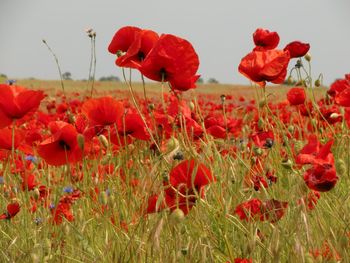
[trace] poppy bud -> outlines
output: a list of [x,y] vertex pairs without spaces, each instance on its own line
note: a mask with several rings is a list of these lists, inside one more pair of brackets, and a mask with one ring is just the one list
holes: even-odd
[[303,257],[305,258],[305,263],[314,263],[315,262],[313,256],[309,254],[307,254]]
[[281,164],[284,168],[291,169],[293,164],[292,165],[292,161],[289,159],[285,159],[287,160],[283,160]]
[[38,188],[35,188],[33,192],[34,198],[36,200],[38,200],[40,197],[40,192]]
[[166,147],[166,151],[169,152],[170,152],[175,149],[179,146],[179,143],[177,139],[173,137],[171,137],[168,141]]
[[262,155],[263,152],[261,148],[257,147],[254,147],[253,150],[254,154],[258,156]]
[[84,135],[80,134],[77,135],[77,140],[79,148],[82,150],[84,150],[85,143],[85,139]]
[[195,110],[195,105],[192,101],[190,103],[189,101],[189,106],[192,112],[193,111]]
[[340,114],[336,113],[332,113],[330,116],[331,119],[336,119],[341,116]]
[[294,82],[293,78],[291,77],[293,76],[289,76],[287,79],[287,83],[288,85],[292,85]]
[[296,128],[292,125],[289,125],[288,128],[288,130],[290,133],[294,133],[295,129]]
[[171,213],[170,218],[171,220],[176,223],[179,223],[184,220],[185,216],[184,212],[181,209],[177,208]]
[[67,116],[68,118],[68,122],[72,124],[74,124],[76,120],[74,115],[70,113],[66,114],[69,116]]
[[100,142],[102,145],[103,146],[106,148],[108,148],[109,143],[108,142],[107,138],[102,134],[98,136],[98,138]]
[[153,103],[149,103],[151,104],[148,104],[148,108],[151,112],[152,111],[155,109],[155,105]]
[[262,118],[259,118],[258,123],[258,129],[261,130],[262,130],[264,126],[264,122]]
[[106,191],[103,191],[100,195],[100,201],[102,205],[107,205],[108,201],[108,197]]
[[306,61],[310,62],[312,57],[311,56],[308,52],[304,57]]
[[346,165],[343,159],[338,159],[335,164],[337,173],[342,176],[344,176],[345,175],[347,170]]
[[267,104],[265,99],[261,99],[263,100],[259,101],[259,107],[261,108],[265,106]]
[[321,83],[319,79],[317,79],[314,84],[316,87],[320,87]]

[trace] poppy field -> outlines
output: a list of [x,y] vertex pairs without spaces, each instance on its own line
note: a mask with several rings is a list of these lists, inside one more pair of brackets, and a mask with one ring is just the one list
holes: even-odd
[[[252,34],[252,52],[245,54],[236,69],[251,82],[251,86],[236,88],[198,84],[200,59],[191,43],[182,37],[129,26],[118,29],[105,51],[110,53],[123,76],[123,83],[107,83],[107,87],[100,82],[38,82],[34,85],[24,82],[0,84],[0,262],[232,262],[350,262],[350,132],[350,75],[345,72],[327,88],[322,86],[322,75],[312,76],[312,44],[294,40],[284,47],[279,47],[280,34],[260,28]],[[142,76],[141,84],[133,81],[131,72]],[[89,38],[97,36],[90,30]]]

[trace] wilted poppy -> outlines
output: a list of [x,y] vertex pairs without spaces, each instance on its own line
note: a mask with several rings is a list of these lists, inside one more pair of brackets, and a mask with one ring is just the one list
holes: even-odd
[[305,43],[298,41],[294,41],[290,43],[286,45],[287,46],[283,49],[286,51],[288,50],[290,53],[290,57],[292,58],[296,58],[304,56],[309,51],[310,47],[311,46],[307,43]]
[[190,42],[186,40],[170,34],[162,34],[156,44],[141,65],[140,69],[141,73],[150,79],[157,81],[170,82],[172,89],[184,91],[195,87],[194,82],[199,78],[196,75],[199,65],[199,61],[198,56]]
[[268,50],[266,51],[253,51],[244,57],[241,61],[238,69],[240,73],[247,77],[247,78],[263,87],[265,86],[267,81],[277,84],[283,83],[286,77],[288,64],[290,60],[290,56],[288,51],[276,50]]
[[304,88],[296,87],[292,88],[287,92],[287,98],[291,106],[292,105],[297,105],[304,104],[306,97],[306,96]]
[[82,158],[82,151],[78,144],[77,137],[78,133],[73,125],[61,121],[57,121],[50,124],[53,135],[47,139],[42,142],[38,147],[38,153],[48,164],[57,166],[69,163],[74,163],[80,161]]
[[39,91],[29,90],[23,87],[3,84],[0,84],[0,128],[5,127],[11,124],[13,120],[22,118],[28,113],[36,110],[39,106],[41,101],[44,97],[43,91]]
[[261,28],[258,28],[254,33],[253,35],[253,39],[256,46],[254,49],[256,51],[260,51],[272,49],[276,48],[278,46],[280,38],[277,32],[270,32],[269,30]]
[[308,187],[313,190],[321,192],[325,192],[331,190],[335,185],[337,183],[338,177],[337,177],[335,168],[332,164],[326,163],[324,164],[314,164],[313,167],[307,170],[304,175],[304,180]]

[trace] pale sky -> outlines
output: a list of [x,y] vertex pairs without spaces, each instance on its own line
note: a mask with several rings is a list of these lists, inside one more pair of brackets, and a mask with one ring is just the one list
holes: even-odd
[[192,43],[200,58],[200,68],[198,72],[206,80],[212,76],[222,83],[250,84],[247,80],[239,74],[237,68],[241,59],[253,48],[252,34],[258,26],[278,32],[281,39],[279,48],[283,48],[287,43],[296,40],[310,43],[314,78],[320,73],[324,74],[325,84],[330,84],[335,78],[339,78],[350,71],[350,0],[247,0],[243,1],[225,0],[138,0],[99,0],[0,0],[0,72],[12,78],[34,77],[44,79],[59,79],[57,69],[52,57],[42,42],[44,38],[58,56],[63,71],[69,71],[75,79],[88,78],[90,51],[90,41],[84,30],[91,26],[97,33],[97,77],[112,75],[121,76],[121,70],[114,65],[114,56],[108,53],[107,47],[116,30],[127,25],[131,25],[154,30],[159,33],[170,33],[187,39]]

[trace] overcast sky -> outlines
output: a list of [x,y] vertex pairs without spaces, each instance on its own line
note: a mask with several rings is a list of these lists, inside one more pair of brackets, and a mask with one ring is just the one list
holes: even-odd
[[58,75],[53,58],[43,44],[42,39],[46,40],[57,55],[63,71],[69,71],[75,79],[88,78],[90,51],[90,41],[84,30],[91,26],[97,33],[97,77],[112,75],[121,76],[121,70],[114,65],[114,57],[107,52],[107,47],[116,30],[123,26],[131,25],[154,30],[160,33],[171,33],[187,39],[193,44],[200,58],[199,74],[206,80],[212,76],[223,83],[236,83],[249,84],[247,80],[239,74],[237,68],[241,58],[253,48],[252,34],[259,26],[279,33],[281,39],[279,47],[283,48],[288,42],[299,40],[310,43],[314,76],[323,73],[326,85],[350,71],[350,0],[251,0],[240,1],[226,0],[123,0],[0,0],[0,73],[4,73],[13,78],[32,77],[46,79],[57,79]]

